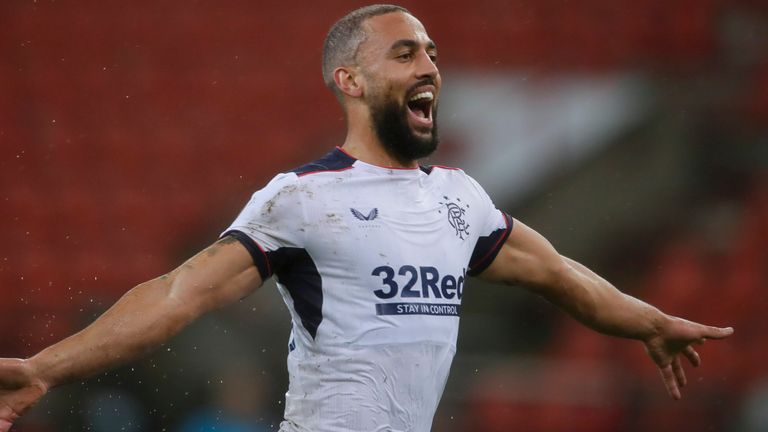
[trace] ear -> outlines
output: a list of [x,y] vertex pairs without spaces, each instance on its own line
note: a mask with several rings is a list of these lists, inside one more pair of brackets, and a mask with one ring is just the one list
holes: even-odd
[[334,81],[338,89],[343,93],[354,98],[360,98],[363,94],[363,85],[364,79],[355,67],[339,67],[334,70],[333,75]]

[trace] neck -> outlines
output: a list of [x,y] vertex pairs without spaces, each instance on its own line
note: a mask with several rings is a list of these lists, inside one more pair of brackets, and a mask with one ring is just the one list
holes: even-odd
[[352,112],[348,112],[348,125],[347,134],[344,142],[341,147],[350,155],[355,158],[369,164],[383,167],[404,168],[417,168],[419,163],[415,160],[407,161],[401,161],[391,155],[382,144],[372,125],[372,123],[369,113]]

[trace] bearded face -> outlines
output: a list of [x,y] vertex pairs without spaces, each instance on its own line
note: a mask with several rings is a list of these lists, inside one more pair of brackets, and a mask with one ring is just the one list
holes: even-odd
[[439,141],[437,130],[437,109],[435,98],[434,85],[427,79],[415,84],[402,94],[398,96],[390,87],[383,91],[376,91],[369,93],[366,97],[370,110],[374,130],[381,143],[390,155],[402,163],[410,162],[431,155],[437,148]]

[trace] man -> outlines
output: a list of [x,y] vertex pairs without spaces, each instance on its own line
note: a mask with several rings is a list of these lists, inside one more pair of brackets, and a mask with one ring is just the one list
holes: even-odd
[[667,315],[649,305],[624,294],[580,264],[558,254],[541,235],[496,209],[480,186],[460,170],[441,167],[420,167],[416,160],[430,154],[437,146],[436,116],[441,85],[436,49],[419,20],[398,6],[378,5],[358,9],[334,24],[324,46],[323,76],[346,112],[348,130],[344,144],[313,164],[279,175],[255,195],[220,240],[168,274],[135,287],[86,329],[26,359],[0,360],[0,431],[7,431],[12,422],[54,386],[80,379],[145,355],[201,315],[248,295],[274,274],[293,321],[288,355],[289,385],[282,431],[428,431],[448,375],[455,348],[461,299],[468,274],[509,285],[521,285],[548,299],[588,326],[603,333],[641,340],[659,369],[670,397],[679,399],[686,380],[680,356],[696,366],[701,362],[692,345],[730,335],[733,329],[709,327]]

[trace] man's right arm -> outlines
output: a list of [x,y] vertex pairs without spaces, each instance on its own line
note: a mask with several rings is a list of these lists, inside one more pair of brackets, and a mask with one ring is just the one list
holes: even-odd
[[106,312],[85,329],[45,349],[29,359],[0,359],[0,432],[7,431],[14,420],[30,407],[52,387],[71,381],[85,378],[141,357],[168,340],[195,319],[207,312],[234,302],[250,293],[262,284],[262,279],[248,251],[233,237],[225,237],[192,258],[169,274],[141,284],[130,290]]

